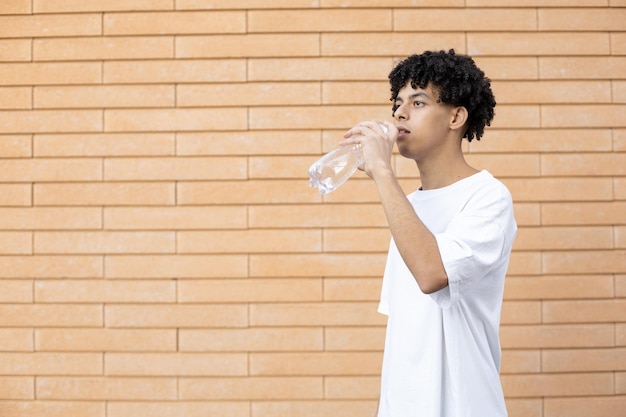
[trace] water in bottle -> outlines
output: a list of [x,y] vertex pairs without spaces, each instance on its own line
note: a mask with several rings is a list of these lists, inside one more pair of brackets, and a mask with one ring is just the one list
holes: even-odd
[[364,161],[361,149],[357,146],[347,147],[338,148],[328,153],[311,165],[308,171],[309,177],[309,185],[314,188],[317,187],[320,194],[326,194],[335,190],[343,184],[358,168]]
[[[340,147],[328,153],[311,165],[308,171],[309,179],[309,185],[314,188],[318,188],[319,194],[326,194],[335,190],[343,184],[358,168],[364,161],[362,151],[359,145],[348,147]],[[384,124],[378,123],[384,133],[387,133],[388,129]]]

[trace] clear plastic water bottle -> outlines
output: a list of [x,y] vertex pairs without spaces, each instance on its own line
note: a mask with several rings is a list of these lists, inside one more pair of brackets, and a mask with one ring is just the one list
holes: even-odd
[[[364,158],[360,146],[345,147],[338,148],[328,153],[311,165],[308,171],[309,179],[309,185],[314,188],[318,188],[319,194],[326,194],[335,190],[348,180],[352,175],[364,161]],[[378,123],[382,130],[386,133],[388,129],[385,125]]]
[[335,190],[343,184],[358,168],[364,161],[362,151],[356,146],[351,147],[340,147],[328,153],[311,165],[308,171],[309,177],[309,185],[314,188],[317,187],[320,194],[326,194]]

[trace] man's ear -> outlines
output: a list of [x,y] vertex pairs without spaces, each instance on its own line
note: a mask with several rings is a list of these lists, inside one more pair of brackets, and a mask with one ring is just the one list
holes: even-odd
[[450,121],[450,128],[454,130],[460,129],[464,127],[468,119],[468,113],[467,109],[463,106],[457,106],[452,109],[452,113]]

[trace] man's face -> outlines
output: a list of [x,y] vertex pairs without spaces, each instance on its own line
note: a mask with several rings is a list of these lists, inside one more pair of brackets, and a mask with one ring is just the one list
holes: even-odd
[[394,110],[393,114],[399,133],[397,141],[398,149],[403,156],[413,159],[422,159],[442,145],[447,135],[452,106],[439,102],[439,92],[429,84],[424,88],[412,88],[410,81],[399,92],[393,106]]

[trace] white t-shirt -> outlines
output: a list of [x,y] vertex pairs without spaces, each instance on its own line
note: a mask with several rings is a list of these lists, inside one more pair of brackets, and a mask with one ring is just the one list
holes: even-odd
[[510,194],[505,186],[485,170],[443,188],[414,192],[408,196],[417,214],[436,238],[449,282],[448,286],[430,295],[422,293],[399,253],[392,238],[383,280],[379,312],[388,315],[388,320],[381,383],[381,393],[378,417],[503,417],[507,414],[499,376],[500,362],[499,326],[505,275],[509,261],[512,243],[517,231]]

